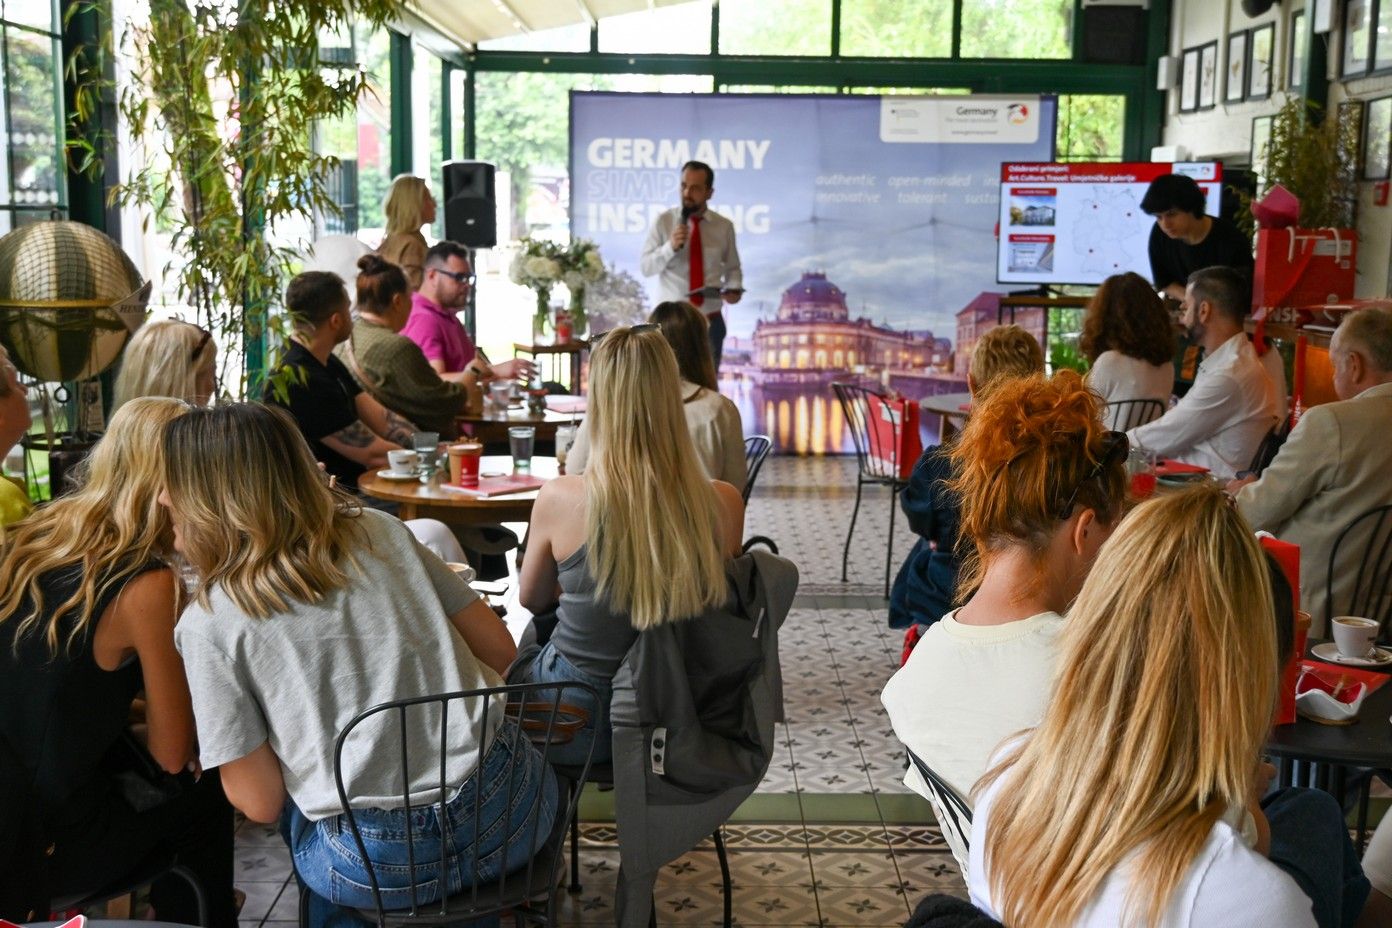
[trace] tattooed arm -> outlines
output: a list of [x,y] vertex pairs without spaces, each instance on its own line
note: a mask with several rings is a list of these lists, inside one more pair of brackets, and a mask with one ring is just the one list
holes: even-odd
[[413,423],[400,415],[388,409],[365,391],[357,395],[355,402],[360,421],[378,436],[403,447],[410,447],[412,434],[419,430]]
[[355,421],[344,428],[321,439],[323,444],[347,458],[369,469],[387,467],[387,452],[402,447],[398,444],[381,438],[360,421]]

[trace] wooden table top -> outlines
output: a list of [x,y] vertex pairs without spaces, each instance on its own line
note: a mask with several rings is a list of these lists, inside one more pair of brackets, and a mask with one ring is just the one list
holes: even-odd
[[477,414],[464,414],[457,417],[459,423],[476,424],[551,426],[567,424],[578,424],[584,414],[561,413],[548,409],[545,413],[538,415],[528,412],[524,405],[510,407],[506,414],[501,413],[489,408],[486,402],[484,411]]
[[938,414],[965,417],[969,414],[972,398],[969,392],[928,395],[918,401],[922,410]]
[[[367,473],[358,478],[360,491],[375,498],[400,504],[402,519],[435,518],[450,524],[475,524],[511,521],[528,521],[538,490],[484,498],[445,489],[435,484],[425,485],[416,480],[399,481],[382,478],[375,473]],[[482,476],[513,473],[513,461],[509,455],[491,455],[482,457],[480,472]],[[529,473],[544,480],[554,479],[560,473],[555,457],[533,457]]]

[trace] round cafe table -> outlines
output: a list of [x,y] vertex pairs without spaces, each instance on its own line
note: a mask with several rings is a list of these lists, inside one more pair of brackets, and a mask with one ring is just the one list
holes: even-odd
[[[358,485],[360,491],[375,498],[400,504],[400,519],[431,518],[453,525],[495,524],[505,522],[528,522],[537,490],[491,497],[479,497],[443,488],[435,484],[425,485],[416,480],[402,481],[385,479],[372,472],[360,476]],[[510,474],[514,470],[512,457],[505,455],[483,456],[480,469],[481,475]],[[558,465],[554,457],[533,457],[529,474],[548,481],[559,475]]]
[[584,414],[561,413],[549,409],[541,415],[532,414],[520,405],[512,407],[504,414],[491,409],[489,403],[485,401],[485,410],[478,414],[466,414],[456,417],[462,432],[467,432],[480,441],[487,443],[500,443],[508,441],[508,428],[514,426],[533,426],[538,440],[553,440],[558,427],[562,425],[578,424]]

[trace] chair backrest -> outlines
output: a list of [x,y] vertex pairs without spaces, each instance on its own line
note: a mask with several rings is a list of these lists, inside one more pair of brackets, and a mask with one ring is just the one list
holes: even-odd
[[745,438],[746,479],[742,494],[743,501],[747,504],[756,480],[763,464],[771,449],[771,437],[763,435],[752,435]]
[[[517,757],[534,746],[544,754],[549,745],[569,740],[574,730],[574,720],[567,717],[567,706],[599,698],[593,688],[580,682],[519,684],[397,700],[374,706],[352,719],[337,737],[334,758],[334,775],[341,806],[361,858],[366,861],[380,928],[385,928],[386,918],[376,864],[369,858],[345,782],[343,750],[354,729],[387,713],[396,716],[399,749],[397,757],[405,822],[411,904],[409,911],[397,913],[459,921],[502,911],[557,886],[562,859],[559,849],[576,797],[557,807],[555,823],[544,832],[540,826],[543,791],[538,789],[530,800],[529,818],[533,826],[514,836],[513,827],[500,828],[502,845],[491,858],[500,862],[516,858],[519,842],[526,842],[526,869],[484,878],[481,853],[469,853],[472,864],[466,883],[452,896],[441,873],[439,899],[420,899],[420,883],[434,876],[420,871],[428,866],[443,871],[442,862],[467,849],[450,848],[447,805],[463,784],[448,781],[448,759],[459,750],[445,737],[439,737],[438,757],[427,758],[439,774],[433,777],[431,802],[441,823],[438,852],[426,854],[412,810],[422,805],[412,801],[413,772],[423,768],[413,763],[408,746],[413,713],[438,713],[438,732],[449,732],[449,711],[467,712],[466,707],[481,699],[484,709],[481,731],[493,731],[501,712],[515,721],[497,728],[494,739],[481,739],[476,751],[474,771],[483,771],[486,750],[505,737],[512,755],[505,774],[508,811],[521,799],[525,778],[519,775]],[[481,789],[475,789],[471,813],[475,843],[489,834],[482,819]],[[590,753],[578,771],[582,779],[589,771]],[[494,708],[498,696],[506,697],[506,709]],[[503,814],[516,820],[513,810]]]
[[1110,430],[1124,432],[1148,423],[1162,416],[1165,411],[1165,406],[1161,401],[1154,399],[1129,399],[1107,402],[1104,417]]
[[1284,420],[1271,428],[1263,438],[1254,455],[1249,469],[1252,473],[1259,476],[1270,465],[1283,445],[1288,434],[1288,423]]
[[[1392,505],[1383,505],[1369,510],[1356,518],[1340,532],[1334,543],[1327,572],[1326,595],[1326,628],[1331,628],[1334,615],[1357,615],[1378,621],[1380,641],[1388,632],[1388,623],[1392,616]],[[1347,600],[1335,603],[1334,584],[1336,572],[1350,572],[1354,563],[1358,565],[1355,582]]]
[[[898,449],[885,440],[889,430],[875,429],[870,397],[885,398],[883,394],[855,384],[833,382],[832,387],[837,397],[852,437],[861,476],[885,480],[898,478]],[[887,468],[886,461],[892,465]]]
[[971,809],[962,797],[911,750],[906,749],[910,762],[919,773],[928,789],[930,801],[940,826],[965,880],[968,874],[968,857],[972,819]]

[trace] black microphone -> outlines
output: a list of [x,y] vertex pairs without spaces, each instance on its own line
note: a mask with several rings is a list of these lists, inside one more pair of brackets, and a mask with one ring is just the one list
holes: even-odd
[[[681,209],[681,217],[683,224],[687,223],[692,215],[696,212],[697,208],[693,206],[689,206],[683,205]],[[684,250],[684,242],[683,245],[677,248],[676,251]]]

